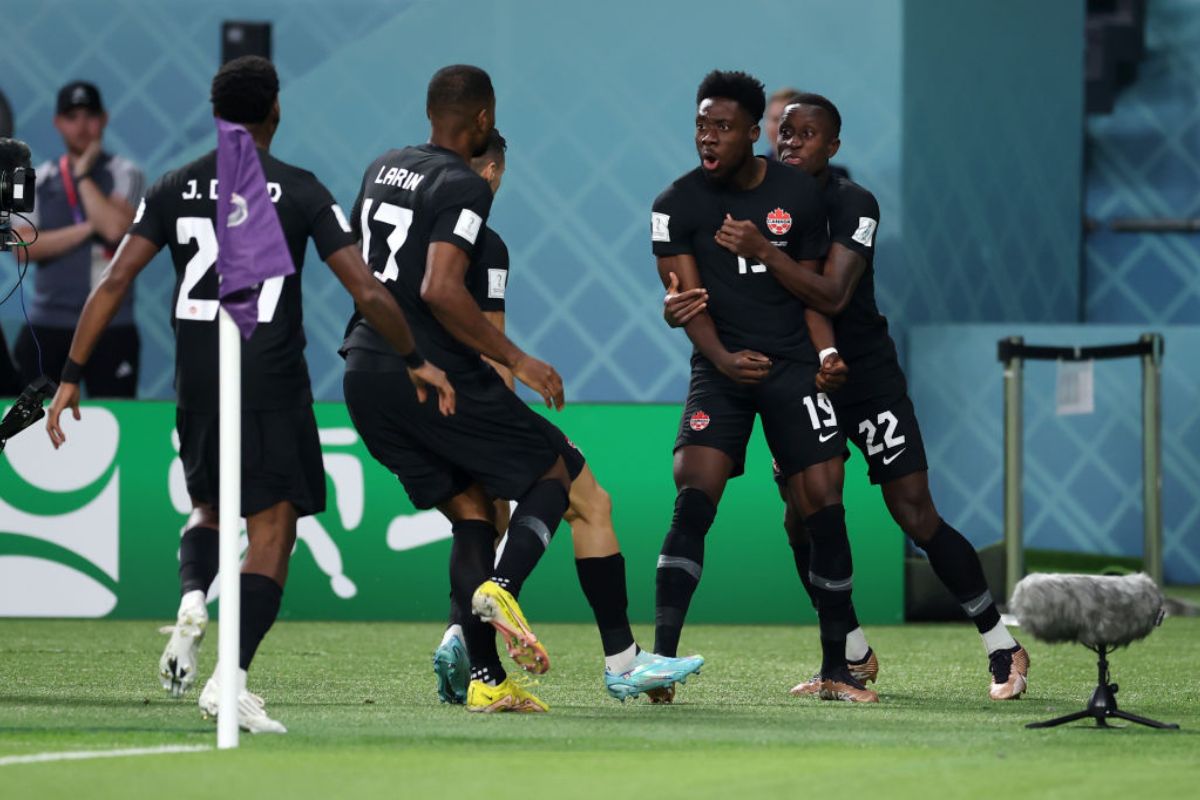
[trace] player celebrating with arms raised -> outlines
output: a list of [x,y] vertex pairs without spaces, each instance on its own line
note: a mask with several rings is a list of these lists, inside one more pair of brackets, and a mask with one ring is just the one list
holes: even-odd
[[[727,480],[744,472],[745,449],[756,415],[761,416],[768,444],[786,480],[789,494],[804,515],[813,539],[812,578],[820,597],[823,687],[832,695],[874,702],[875,695],[850,674],[845,659],[852,568],[842,497],[844,441],[830,400],[815,387],[819,362],[837,365],[837,357],[823,351],[833,342],[828,320],[811,313],[760,264],[732,254],[714,239],[726,217],[745,219],[768,233],[773,245],[815,270],[826,249],[826,214],[815,179],[753,154],[766,101],[761,83],[745,73],[714,71],[704,78],[698,90],[695,141],[701,165],[674,182],[654,201],[651,240],[664,287],[676,276],[684,289],[708,288],[707,305],[687,321],[686,332],[695,346],[689,395],[675,447],[674,476],[678,491],[672,523],[663,545],[657,570],[656,653],[674,656],[688,606],[702,574],[705,539]],[[823,348],[820,360],[813,342]]]

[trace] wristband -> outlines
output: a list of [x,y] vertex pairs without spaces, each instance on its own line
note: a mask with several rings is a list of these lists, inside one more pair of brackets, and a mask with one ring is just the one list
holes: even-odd
[[831,355],[838,354],[838,351],[836,347],[828,347],[819,352],[818,360],[819,365],[823,365],[826,358]]
[[408,368],[415,370],[420,368],[426,363],[425,360],[415,348],[414,350],[407,354],[402,356],[403,359]]
[[68,356],[61,372],[60,379],[60,383],[64,383],[79,384],[82,377],[83,365],[75,361]]

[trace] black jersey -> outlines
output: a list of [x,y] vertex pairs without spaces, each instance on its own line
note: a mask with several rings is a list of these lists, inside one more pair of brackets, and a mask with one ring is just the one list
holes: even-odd
[[[130,232],[160,246],[169,245],[176,275],[173,297],[173,324],[176,340],[176,389],[179,407],[197,411],[216,411],[218,394],[218,277],[214,268],[217,260],[216,215],[216,150],[179,169],[165,174],[145,195]],[[242,345],[243,407],[259,409],[294,407],[313,402],[305,358],[300,274],[308,238],[312,238],[323,261],[342,247],[355,244],[347,219],[328,191],[312,173],[284,163],[259,149],[261,165],[296,271],[293,275],[268,279],[261,288],[258,304],[258,324],[251,338]]]
[[855,364],[870,363],[895,353],[894,345],[888,333],[887,321],[876,306],[873,262],[879,210],[875,197],[867,190],[845,177],[831,175],[823,193],[829,217],[830,240],[846,247],[863,257],[866,262],[865,269],[846,308],[833,320],[836,343],[841,355],[853,369]]
[[[450,242],[474,257],[492,203],[492,193],[486,181],[471,170],[467,163],[452,151],[430,144],[388,151],[368,166],[352,215],[352,227],[361,234],[363,253],[371,269],[392,293],[406,316],[420,353],[447,372],[482,369],[480,354],[457,339],[443,327],[420,296],[429,245],[433,242]],[[349,325],[342,351],[357,348],[392,354],[392,347],[357,313]],[[469,287],[472,277],[469,271],[466,280]]]
[[482,239],[476,250],[467,278],[469,291],[484,312],[504,312],[509,266],[509,257],[507,248],[502,238],[489,227],[485,227]]
[[817,359],[803,318],[804,304],[770,275],[764,265],[749,262],[717,244],[714,237],[727,213],[735,219],[753,221],[766,238],[796,260],[820,259],[828,249],[826,214],[817,182],[809,175],[773,161],[766,161],[766,175],[758,187],[741,192],[714,186],[698,168],[677,179],[653,203],[651,237],[655,256],[694,255],[702,281],[709,294],[708,309],[723,345],[732,351],[748,348],[772,357],[783,357],[811,363]]

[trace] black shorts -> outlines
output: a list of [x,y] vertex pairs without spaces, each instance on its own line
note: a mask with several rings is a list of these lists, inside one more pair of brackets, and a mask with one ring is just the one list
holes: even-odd
[[834,407],[827,396],[815,389],[816,366],[782,359],[775,361],[766,379],[758,385],[738,384],[719,372],[707,358],[695,352],[692,359],[692,372],[688,397],[675,445],[675,450],[687,446],[705,446],[719,449],[734,461],[733,478],[744,473],[745,453],[756,415],[761,417],[767,443],[783,475],[788,476],[841,455],[845,446]]
[[[282,501],[290,501],[302,517],[324,512],[326,505],[326,484],[322,455],[315,418],[310,404],[296,408],[262,410],[244,409],[242,415],[242,463],[241,516],[247,517],[265,510]],[[176,425],[180,441],[180,456],[184,469],[187,488],[193,500],[217,507],[219,495],[219,418],[216,413],[191,411],[176,408]]]
[[345,400],[353,422],[372,456],[399,477],[416,509],[434,508],[478,482],[490,496],[507,499],[520,498],[551,468],[563,449],[572,450],[562,433],[508,389],[496,373],[488,367],[449,376],[456,390],[456,412],[447,418],[438,413],[436,394],[430,391],[425,403],[419,403],[407,373],[394,368],[399,360],[354,348],[348,354],[343,384]]
[[578,477],[586,464],[586,460],[582,452],[560,429],[547,419],[537,414],[542,424],[543,431],[563,459],[571,481],[574,482]]
[[[867,459],[869,480],[873,484],[883,484],[910,474],[927,470],[926,454],[915,410],[907,391],[907,382],[898,365],[893,362],[857,375],[862,389],[844,400],[837,393],[833,394],[834,407],[848,437]],[[851,375],[855,368],[851,365]]]

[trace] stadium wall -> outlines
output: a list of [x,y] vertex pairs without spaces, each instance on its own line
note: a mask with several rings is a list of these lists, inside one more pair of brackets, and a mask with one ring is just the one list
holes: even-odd
[[[0,616],[68,616],[169,619],[177,607],[177,544],[190,506],[177,453],[173,404],[158,402],[115,402],[84,407],[84,423],[67,422],[68,445],[56,452],[39,429],[13,439],[0,459]],[[368,455],[341,404],[320,404],[317,409],[327,477],[328,510],[302,522],[284,603],[284,616],[296,619],[443,619],[447,611],[450,527],[437,511],[415,513],[395,479]],[[680,412],[675,405],[577,405],[556,416],[587,455],[594,472],[614,499],[614,519],[627,564],[631,620],[652,622],[655,564],[674,506],[670,451]],[[798,581],[782,523],[783,509],[770,475],[770,455],[758,436],[748,453],[746,477],[731,483],[707,543],[704,585],[696,595],[689,618],[695,622],[748,623],[813,623],[816,616]],[[868,485],[861,457],[849,462],[846,503],[855,556],[855,605],[864,623],[899,623],[903,615],[903,537],[889,517],[878,490]],[[564,526],[521,597],[527,612],[544,621],[588,621],[592,613],[578,587],[568,527]]]
[[[1144,332],[1160,332],[1166,341],[1162,378],[1162,474],[1165,576],[1168,583],[1200,584],[1200,405],[1200,371],[1196,370],[1195,353],[1200,352],[1200,330],[1194,327],[1134,325],[933,325],[913,328],[910,388],[920,419],[931,466],[930,483],[941,514],[979,547],[1001,540],[1003,528],[1003,371],[996,350],[998,340],[1019,334],[1029,344],[1084,346],[1135,341]],[[1024,377],[1024,532],[1026,547],[1132,556],[1142,555],[1141,371],[1139,358],[1095,363],[1095,412],[1087,416],[1058,416],[1055,409],[1055,362],[1026,362]]]
[[1086,309],[1088,322],[1170,325],[1200,325],[1200,241],[1196,234],[1115,233],[1105,228],[1113,218],[1200,218],[1200,65],[1200,5],[1193,0],[1157,0],[1147,6],[1146,58],[1139,64],[1137,82],[1120,92],[1113,113],[1089,117],[1087,125],[1088,162],[1086,176],[1087,215],[1103,223],[1086,236]]
[[[677,402],[686,391],[686,337],[661,325],[659,286],[649,249],[647,218],[655,194],[697,162],[692,143],[695,86],[714,67],[748,69],[772,88],[788,84],[824,91],[840,103],[847,127],[841,160],[878,193],[885,219],[877,247],[888,263],[898,260],[900,145],[901,5],[893,0],[813,0],[798,13],[795,3],[752,1],[737,6],[745,24],[721,58],[709,43],[718,35],[712,18],[684,0],[564,5],[543,0],[355,0],[334,4],[305,0],[163,0],[151,4],[140,0],[42,0],[6,22],[8,37],[38,46],[0,49],[0,81],[16,112],[18,134],[30,142],[39,160],[56,155],[61,144],[51,125],[54,92],[69,79],[85,76],[98,82],[111,109],[110,146],[138,161],[151,179],[209,150],[214,141],[207,86],[217,66],[221,19],[271,19],[282,85],[283,123],[273,149],[279,157],[313,170],[349,210],[365,165],[386,147],[425,140],[424,87],[435,68],[457,61],[475,62],[490,70],[498,90],[498,124],[510,142],[508,176],[493,213],[494,227],[507,239],[513,261],[509,324],[517,343],[552,361],[564,375],[569,399],[589,401]],[[318,398],[339,401],[341,364],[334,353],[350,309],[348,298],[310,249],[305,272],[308,354]],[[171,397],[170,262],[160,255],[139,282],[137,311],[144,347],[141,396]],[[0,308],[10,330],[21,317],[17,305]]]

